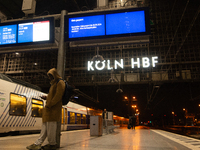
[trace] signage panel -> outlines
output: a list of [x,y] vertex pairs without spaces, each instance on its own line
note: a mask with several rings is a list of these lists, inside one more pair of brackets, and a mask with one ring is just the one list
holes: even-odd
[[18,24],[18,43],[34,42],[43,41],[48,41],[50,38],[50,32],[49,34],[50,28],[50,21],[41,21],[37,22],[34,22]]
[[145,32],[146,31],[145,24],[145,14],[144,9],[143,11],[125,12],[121,13],[107,14],[106,17],[106,35],[124,34],[131,33]]
[[95,16],[80,17],[74,18],[69,18],[69,38],[89,37],[92,36],[100,36],[105,35],[105,28],[104,15],[97,15]]
[[25,23],[23,24],[19,24],[18,27],[18,43],[20,43],[33,42],[33,23]]
[[16,43],[16,39],[17,27],[16,25],[6,25],[4,26],[0,26],[0,45],[10,44],[14,44]]
[[[111,64],[110,60],[96,61],[88,61],[88,65],[87,70],[90,71],[100,70],[99,71],[106,69],[106,70],[110,70],[115,69],[115,70],[120,69],[124,69],[124,63],[123,59],[120,59],[120,61],[114,60],[114,64],[112,67]],[[131,69],[138,68],[143,68],[156,67],[156,65],[158,62],[158,56],[154,56],[150,58],[146,57],[138,58],[135,58],[137,59],[131,58]]]
[[83,40],[98,39],[109,38],[120,37],[135,36],[150,35],[150,25],[149,12],[149,8],[145,7],[143,8],[136,8],[120,9],[105,11],[100,11],[88,13],[82,13],[66,15],[65,18],[65,41],[76,41]]
[[53,43],[54,41],[54,18],[52,17],[50,18],[45,18],[29,20],[24,20],[16,22],[12,22],[4,23],[0,24],[0,46],[10,46],[11,43],[13,45],[11,46],[27,44],[47,43]]

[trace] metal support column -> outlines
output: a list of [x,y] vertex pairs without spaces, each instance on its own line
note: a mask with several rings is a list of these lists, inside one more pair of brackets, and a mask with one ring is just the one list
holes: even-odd
[[[60,34],[59,47],[58,52],[57,67],[58,74],[64,79],[65,73],[65,68],[66,52],[64,38],[64,17],[67,13],[66,9],[61,11],[60,26]],[[57,126],[56,139],[58,149],[60,147],[60,143],[61,129],[61,120],[57,123]]]
[[57,66],[57,70],[59,75],[64,79],[65,71],[65,65],[66,55],[65,57],[66,52],[65,48],[64,35],[64,17],[67,13],[67,11],[66,10],[62,10],[61,14],[60,25],[60,33],[59,46],[58,53]]

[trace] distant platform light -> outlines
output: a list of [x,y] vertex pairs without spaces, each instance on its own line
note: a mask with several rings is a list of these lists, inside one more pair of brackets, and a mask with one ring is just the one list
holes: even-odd
[[132,108],[136,108],[137,106],[136,105],[132,105]]

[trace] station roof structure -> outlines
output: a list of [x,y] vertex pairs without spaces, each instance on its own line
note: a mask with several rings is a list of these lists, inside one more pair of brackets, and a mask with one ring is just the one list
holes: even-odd
[[[61,10],[67,10],[68,12],[72,12],[90,10],[95,9],[97,5],[95,0],[36,0],[36,6],[35,15],[38,16],[56,14],[60,14],[61,12]],[[2,13],[6,15],[8,19],[15,19],[24,17],[25,15],[22,9],[23,0],[6,0],[8,1],[1,0],[0,3],[0,9]]]
[[[162,115],[170,114],[172,110],[181,114],[183,108],[188,107],[190,112],[196,111],[196,114],[199,110],[198,103],[200,103],[199,87],[200,79],[200,70],[199,66],[200,58],[200,29],[200,1],[198,0],[187,1],[175,0],[146,0],[145,2],[150,8],[151,30],[150,43],[141,45],[137,44],[136,45],[105,47],[100,47],[100,55],[107,57],[119,58],[121,53],[125,59],[123,60],[128,60],[133,56],[140,56],[148,54],[152,56],[156,54],[159,58],[159,63],[156,69],[138,69],[125,71],[124,78],[129,79],[131,73],[137,73],[140,77],[137,82],[120,82],[120,88],[124,92],[116,92],[119,88],[119,82],[107,82],[112,76],[111,72],[101,73],[95,72],[94,76],[87,72],[85,65],[82,64],[88,62],[87,58],[95,56],[95,48],[88,48],[87,50],[79,49],[72,49],[70,54],[71,58],[66,59],[71,62],[72,66],[71,70],[67,68],[66,73],[72,72],[72,75],[77,82],[75,83],[76,87],[88,95],[99,101],[98,105],[103,109],[104,107],[115,112],[121,112],[116,115],[127,115],[130,111],[129,102],[124,100],[124,96],[132,97],[135,96],[138,102],[131,102],[133,103],[137,103],[141,116],[147,114],[151,117],[152,113],[154,117]],[[62,10],[66,10],[69,12],[74,12],[92,10],[97,7],[97,0],[37,0],[35,16],[42,16],[56,14],[60,14]],[[0,11],[10,20],[24,17],[25,15],[21,9],[23,0],[0,0]],[[46,90],[47,84],[42,83],[42,79],[36,83],[35,76],[42,76],[46,75],[45,67],[34,66],[33,71],[23,73],[32,77],[33,77],[29,82],[40,86],[44,85],[43,89]],[[24,54],[21,58],[36,56],[43,61],[42,54],[52,58],[56,56],[56,52],[51,51],[49,54],[36,52],[37,53]],[[15,59],[12,56],[8,57],[0,56],[3,63],[6,60]],[[16,75],[8,70],[2,71],[0,67],[0,73],[6,73],[14,76]],[[116,75],[118,79],[121,73],[119,70]],[[43,71],[37,74],[37,67]],[[102,82],[95,82],[95,79],[102,79]],[[84,102],[78,99],[79,103],[84,103]],[[54,63],[55,58],[50,61]],[[125,75],[128,71],[129,75]]]

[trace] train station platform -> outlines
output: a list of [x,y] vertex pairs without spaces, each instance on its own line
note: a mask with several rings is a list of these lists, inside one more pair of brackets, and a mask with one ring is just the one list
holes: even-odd
[[[200,140],[193,138],[172,133],[161,130],[152,129],[145,127],[141,126],[137,126],[135,130],[125,128],[121,128],[115,129],[115,132],[108,134],[104,134],[101,136],[90,136],[90,129],[83,130],[79,130],[69,131],[62,132],[61,141],[61,148],[58,150],[190,150],[188,149],[196,150],[200,149]],[[24,135],[14,136],[0,137],[0,150],[26,150],[26,146],[32,144],[39,136],[39,134],[33,134],[31,135]],[[46,141],[43,143],[45,144],[48,142]]]

